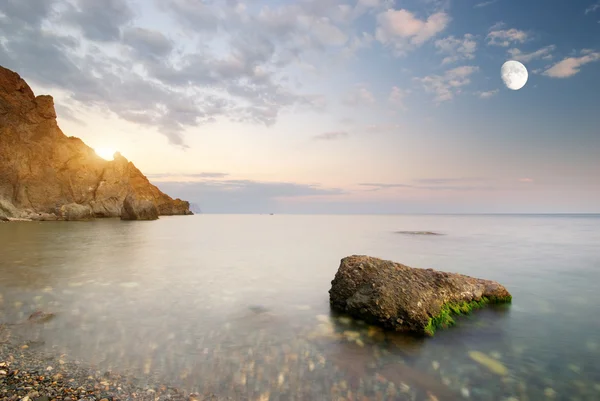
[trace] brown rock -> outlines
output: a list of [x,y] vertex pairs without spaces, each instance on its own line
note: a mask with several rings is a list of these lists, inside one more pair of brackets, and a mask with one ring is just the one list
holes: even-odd
[[93,214],[92,209],[89,205],[83,205],[75,203],[69,203],[71,204],[64,205],[60,207],[60,214],[63,219],[67,221],[89,220],[94,218]]
[[484,280],[458,274],[426,269],[413,268],[397,263],[367,256],[354,256],[343,258],[332,284],[330,292],[330,304],[333,309],[347,314],[375,325],[379,325],[392,330],[432,335],[436,328],[448,326],[454,323],[451,315],[455,314],[468,313],[473,309],[488,303],[510,302],[512,298],[509,292],[501,285],[494,281]]
[[159,215],[158,210],[152,201],[145,199],[136,199],[135,195],[130,194],[124,199],[123,206],[121,213],[121,220],[157,220]]
[[63,218],[70,219],[97,217],[117,217],[121,215],[126,196],[132,193],[136,199],[152,202],[159,215],[191,215],[188,202],[171,198],[149,182],[147,178],[128,160],[117,153],[114,160],[107,161],[97,156],[93,149],[86,145],[78,138],[65,136],[58,126],[52,97],[45,95],[36,97],[25,81],[16,73],[0,66],[0,156],[0,216],[11,218],[29,218],[37,220],[50,220]]

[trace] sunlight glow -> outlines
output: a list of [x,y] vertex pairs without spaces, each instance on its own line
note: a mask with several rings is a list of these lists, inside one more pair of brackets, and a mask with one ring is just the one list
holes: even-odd
[[104,159],[109,161],[114,159],[113,155],[116,151],[112,148],[100,147],[102,148],[98,148],[94,149],[97,155]]

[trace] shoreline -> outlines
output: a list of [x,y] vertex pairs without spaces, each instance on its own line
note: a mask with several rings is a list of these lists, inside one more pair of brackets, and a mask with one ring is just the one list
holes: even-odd
[[18,343],[23,339],[12,337],[12,333],[6,325],[0,325],[0,401],[159,401],[228,401],[232,399],[218,397],[212,393],[202,395],[175,388],[163,383],[153,381],[148,383],[131,375],[112,371],[102,372],[94,369],[94,367],[78,361],[71,361],[66,355],[57,355],[51,352],[37,349]]

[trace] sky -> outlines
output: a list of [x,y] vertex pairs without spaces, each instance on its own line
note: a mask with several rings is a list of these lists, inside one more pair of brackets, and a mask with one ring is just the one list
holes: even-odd
[[[18,72],[37,94],[51,94],[55,101],[59,124],[65,135],[81,137],[91,148],[118,150],[144,172],[153,183],[168,194],[197,204],[205,213],[600,213],[600,2],[596,0],[245,0],[4,0],[0,2],[0,65]],[[518,91],[505,87],[499,69],[507,59],[521,61],[529,71],[528,83]]]

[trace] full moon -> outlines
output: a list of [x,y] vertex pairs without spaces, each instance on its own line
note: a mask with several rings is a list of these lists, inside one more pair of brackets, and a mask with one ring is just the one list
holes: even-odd
[[528,72],[525,66],[521,63],[517,61],[511,60],[504,63],[501,68],[501,77],[504,83],[509,89],[514,90],[518,90],[522,88],[526,83],[528,79]]
[[113,154],[114,156],[115,150],[111,148],[101,147],[103,148],[98,148],[94,149],[96,154],[102,158],[109,161],[114,159]]

